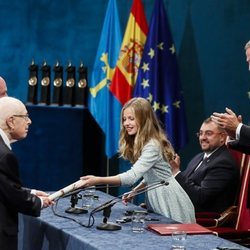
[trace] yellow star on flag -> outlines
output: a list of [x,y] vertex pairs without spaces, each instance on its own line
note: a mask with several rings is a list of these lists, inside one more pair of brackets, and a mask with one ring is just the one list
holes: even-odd
[[177,101],[173,103],[174,106],[179,109],[180,107],[180,101]]
[[154,111],[158,111],[156,110],[160,109],[160,103],[159,103],[155,101],[154,100],[153,107]]
[[163,105],[162,103],[161,112],[164,113],[168,113],[168,106],[167,105]]
[[147,79],[143,79],[143,82],[141,84],[145,90],[146,87],[149,87],[149,79],[145,80]]
[[172,45],[169,49],[173,55],[175,52],[175,48],[173,43]]
[[154,58],[155,53],[153,49],[151,48],[150,47],[150,52],[148,54],[152,60],[153,56]]
[[149,71],[149,64],[147,63],[143,63],[143,64],[142,68],[144,72]]
[[161,43],[156,46],[161,50],[165,49],[163,47],[164,43],[162,41]]
[[146,99],[151,103],[153,99],[153,97],[151,93],[149,93],[149,95]]

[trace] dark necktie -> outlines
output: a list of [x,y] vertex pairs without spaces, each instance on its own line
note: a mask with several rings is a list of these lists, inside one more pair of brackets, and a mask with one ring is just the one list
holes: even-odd
[[203,159],[198,165],[195,169],[194,172],[198,169],[205,163],[207,162],[207,158],[209,157],[204,157]]

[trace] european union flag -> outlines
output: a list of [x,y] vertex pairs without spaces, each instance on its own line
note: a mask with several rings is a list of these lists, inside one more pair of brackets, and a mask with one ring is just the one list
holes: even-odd
[[108,5],[104,22],[102,32],[96,57],[91,79],[89,86],[90,93],[88,103],[89,109],[95,119],[105,134],[105,148],[107,157],[110,158],[118,152],[118,147],[120,124],[120,118],[121,104],[110,91],[109,86],[112,80],[121,45],[121,34],[117,8],[116,0],[110,0]]
[[164,5],[162,0],[155,0],[154,9],[152,15],[148,34],[135,87],[134,90],[134,96],[139,96],[147,98],[151,103],[154,110],[161,121],[170,141],[175,149],[177,151],[187,143],[187,132],[185,114],[183,98],[178,71],[175,47],[173,43]]

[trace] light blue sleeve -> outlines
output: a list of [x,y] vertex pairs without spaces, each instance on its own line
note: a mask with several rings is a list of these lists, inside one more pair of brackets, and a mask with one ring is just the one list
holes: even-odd
[[121,180],[121,185],[126,185],[130,186],[134,184],[136,182],[151,168],[152,168],[159,159],[161,157],[160,148],[157,144],[151,141],[147,144],[144,147],[141,155],[131,168],[131,169],[123,173],[119,174],[119,176]]

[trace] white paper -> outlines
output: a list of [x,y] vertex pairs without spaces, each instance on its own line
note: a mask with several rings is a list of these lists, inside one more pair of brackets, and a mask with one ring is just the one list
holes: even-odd
[[57,191],[50,195],[49,196],[50,199],[53,200],[57,199],[66,194],[75,190],[76,189],[80,188],[80,187],[84,186],[85,181],[81,180],[79,180],[65,187],[64,188]]

